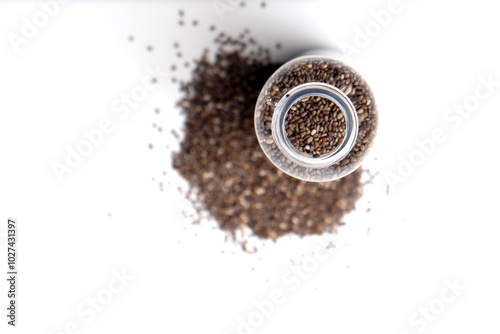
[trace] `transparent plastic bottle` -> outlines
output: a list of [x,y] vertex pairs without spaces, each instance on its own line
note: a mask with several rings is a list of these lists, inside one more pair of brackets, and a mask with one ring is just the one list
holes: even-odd
[[378,121],[377,107],[372,92],[364,80],[357,72],[340,60],[341,54],[333,52],[318,51],[295,58],[281,66],[269,79],[261,90],[255,109],[255,128],[257,137],[262,149],[272,163],[286,174],[305,181],[325,182],[341,178],[356,170],[361,164],[373,143],[376,133]]

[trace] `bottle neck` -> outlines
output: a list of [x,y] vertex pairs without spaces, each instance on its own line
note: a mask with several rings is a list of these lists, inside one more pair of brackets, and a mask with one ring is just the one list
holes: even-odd
[[[300,166],[308,168],[325,168],[334,164],[340,161],[347,156],[355,144],[358,134],[358,118],[356,110],[351,100],[339,89],[331,85],[319,82],[312,82],[299,85],[287,92],[280,100],[276,106],[271,123],[273,139],[277,146],[286,157],[291,161]],[[336,104],[344,115],[346,127],[345,131],[345,135],[341,144],[331,151],[318,157],[299,151],[290,141],[286,132],[285,126],[287,114],[291,107],[299,101],[309,97],[320,97],[328,99]]]

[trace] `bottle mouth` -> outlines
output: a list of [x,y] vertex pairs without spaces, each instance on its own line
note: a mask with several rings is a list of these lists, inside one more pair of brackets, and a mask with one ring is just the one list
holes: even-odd
[[[358,126],[359,122],[356,110],[351,100],[340,90],[334,86],[328,84],[316,82],[302,84],[295,87],[286,93],[280,100],[276,106],[273,116],[271,126],[273,139],[279,149],[289,160],[302,167],[318,169],[325,168],[339,162],[348,155],[355,144],[358,134]],[[333,150],[318,157],[314,157],[310,154],[299,151],[291,142],[287,135],[285,127],[286,117],[291,107],[299,101],[309,97],[320,97],[328,99],[336,104],[344,115],[346,127],[343,141]]]

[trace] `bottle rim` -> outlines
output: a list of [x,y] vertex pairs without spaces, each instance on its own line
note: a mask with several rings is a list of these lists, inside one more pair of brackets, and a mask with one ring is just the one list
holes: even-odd
[[[356,110],[352,102],[346,94],[336,87],[332,85],[320,82],[309,82],[294,87],[283,96],[278,103],[274,111],[271,126],[273,139],[280,151],[284,154],[286,158],[298,165],[307,168],[320,169],[328,167],[339,162],[347,156],[354,146],[358,136],[358,128],[359,122]],[[293,145],[289,139],[285,129],[286,117],[291,107],[299,101],[309,97],[323,97],[335,103],[344,115],[346,126],[344,138],[340,145],[330,152],[316,157],[300,151]]]

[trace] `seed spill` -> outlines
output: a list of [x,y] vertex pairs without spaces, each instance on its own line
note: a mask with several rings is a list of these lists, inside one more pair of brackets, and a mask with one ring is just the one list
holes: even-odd
[[[361,171],[357,171],[337,181],[321,183],[312,183],[298,180],[283,173],[270,162],[262,151],[256,138],[254,126],[254,112],[257,98],[267,79],[282,65],[272,62],[269,49],[258,44],[256,38],[248,37],[249,31],[244,31],[242,40],[220,33],[215,40],[217,48],[213,61],[205,52],[195,61],[191,77],[180,86],[184,95],[178,104],[185,116],[184,135],[180,151],[173,155],[173,167],[190,183],[191,191],[197,194],[193,201],[195,208],[208,212],[217,222],[221,229],[231,232],[234,236],[241,228],[249,227],[257,237],[276,239],[291,232],[301,236],[335,231],[341,225],[343,216],[355,208],[355,204],[363,191],[360,183]],[[324,108],[312,118],[308,129],[311,140],[306,138],[313,146],[324,150],[333,148],[336,142],[323,139],[341,137],[342,120],[334,118],[338,109],[323,100],[313,101]],[[311,104],[304,101],[296,106],[297,112]],[[290,127],[294,124],[292,112]],[[337,137],[328,134],[338,132]]]

